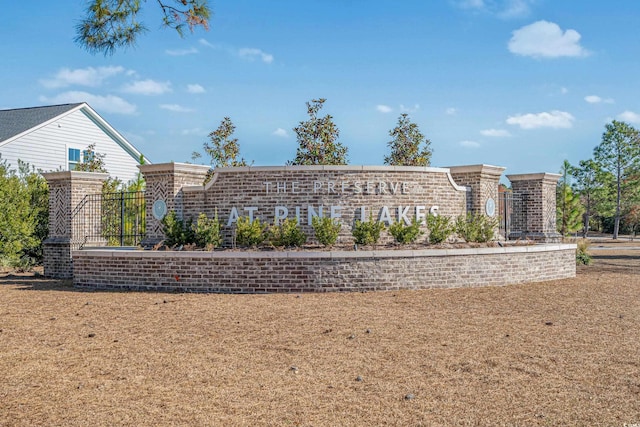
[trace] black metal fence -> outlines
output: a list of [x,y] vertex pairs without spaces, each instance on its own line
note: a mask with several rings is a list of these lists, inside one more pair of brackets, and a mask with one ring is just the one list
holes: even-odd
[[145,215],[145,200],[143,191],[131,192],[118,192],[86,195],[74,210],[72,217],[73,234],[76,238],[76,242],[79,247],[88,246],[134,246],[139,244],[145,235],[146,222]]
[[500,234],[507,240],[514,240],[525,234],[527,230],[527,203],[526,196],[520,195],[515,195],[510,191],[506,191],[499,194],[498,209],[499,221],[500,219],[499,230]]

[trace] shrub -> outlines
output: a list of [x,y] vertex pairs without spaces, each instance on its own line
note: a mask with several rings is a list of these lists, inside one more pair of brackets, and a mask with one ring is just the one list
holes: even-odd
[[592,259],[588,252],[588,248],[590,244],[589,239],[580,239],[575,243],[577,243],[576,254],[576,263],[579,264],[588,265],[591,263]]
[[356,220],[355,225],[353,228],[352,233],[355,243],[361,245],[376,244],[379,240],[381,231],[386,227],[383,222],[374,221],[370,216],[369,221],[364,221]]
[[407,225],[402,221],[395,222],[389,226],[389,232],[394,238],[397,243],[405,244],[414,242],[423,234],[424,234],[422,230],[420,230],[420,222],[414,219],[410,225]]
[[460,216],[456,219],[455,226],[455,232],[467,242],[483,243],[494,239],[495,229],[498,224],[498,219],[489,217],[484,215],[474,215],[470,213],[465,216]]
[[324,246],[331,246],[335,244],[337,240],[341,226],[336,220],[328,217],[322,217],[314,216],[312,219],[312,226],[314,230],[315,237],[318,241],[318,242]]
[[427,217],[427,227],[429,231],[428,240],[430,244],[438,244],[443,242],[447,240],[454,231],[454,228],[449,217],[438,215],[429,214]]
[[271,244],[275,246],[292,247],[298,247],[303,245],[306,241],[307,237],[301,229],[296,219],[286,219],[280,224],[274,224],[269,229],[269,236],[268,238]]
[[162,219],[163,231],[165,238],[165,244],[170,247],[175,247],[181,245],[191,244],[195,243],[195,237],[192,226],[192,222],[190,219],[186,222],[179,218],[173,209]]
[[210,250],[220,246],[222,243],[222,237],[220,233],[220,224],[217,215],[212,219],[208,218],[204,213],[200,213],[195,224],[192,225],[196,245]]
[[266,240],[265,226],[258,218],[252,221],[247,217],[241,217],[236,221],[235,238],[237,245],[244,247],[256,246]]
[[18,161],[18,171],[10,170],[10,166],[0,158],[0,222],[0,264],[24,269],[28,269],[33,265],[40,262],[42,258],[42,243],[48,234],[48,187],[44,178],[25,162]]

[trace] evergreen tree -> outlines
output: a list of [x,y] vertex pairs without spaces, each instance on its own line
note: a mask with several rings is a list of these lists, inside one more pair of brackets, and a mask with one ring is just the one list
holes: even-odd
[[566,159],[561,167],[561,177],[558,183],[556,194],[557,224],[558,231],[564,236],[577,231],[582,227],[582,217],[584,209],[580,201],[579,195],[573,192],[570,185],[570,178],[574,169]]
[[318,117],[318,113],[327,99],[321,98],[306,103],[309,117],[308,121],[301,121],[298,126],[293,129],[297,136],[298,146],[295,159],[287,163],[293,165],[343,165],[347,164],[347,148],[337,141],[339,136],[339,131],[337,127],[334,123],[330,114],[323,117]]
[[[76,42],[92,53],[113,54],[118,48],[134,46],[139,36],[148,30],[138,18],[142,8],[140,0],[90,0],[83,18],[76,27]],[[179,35],[183,37],[185,26],[191,31],[198,27],[207,29],[211,12],[207,0],[156,0],[161,9],[163,25],[177,31]]]
[[412,122],[407,113],[402,113],[398,119],[398,125],[388,133],[393,139],[387,143],[391,151],[390,155],[384,157],[384,163],[389,165],[406,166],[429,166],[432,153],[430,146],[431,142],[420,132],[418,125]]
[[210,143],[205,142],[203,146],[205,151],[211,158],[210,164],[214,167],[229,167],[246,166],[247,164],[244,158],[238,159],[239,153],[239,146],[237,138],[231,138],[236,128],[229,117],[224,117],[218,128],[209,134]]
[[572,168],[571,175],[575,180],[572,186],[573,190],[581,196],[585,210],[583,226],[583,237],[588,237],[591,219],[594,214],[601,216],[608,210],[604,207],[607,203],[612,180],[610,174],[602,170],[600,166],[592,159],[579,161],[579,167]]
[[621,209],[624,197],[623,190],[623,185],[629,177],[629,173],[638,168],[640,161],[640,133],[635,128],[624,122],[614,120],[605,126],[605,131],[602,136],[602,141],[594,150],[594,159],[600,166],[604,170],[608,171],[614,175],[616,187],[616,196],[613,238],[617,239],[620,227]]

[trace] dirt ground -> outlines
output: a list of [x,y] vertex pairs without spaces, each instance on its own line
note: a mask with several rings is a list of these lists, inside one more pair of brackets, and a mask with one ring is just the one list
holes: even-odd
[[594,244],[594,265],[579,268],[577,278],[544,283],[469,289],[305,295],[219,295],[76,291],[69,283],[52,281],[30,275],[0,274],[0,426],[58,425],[63,426],[165,425],[214,426],[366,426],[383,425],[416,426],[640,426],[640,249],[629,246],[610,249],[616,243],[598,242]]

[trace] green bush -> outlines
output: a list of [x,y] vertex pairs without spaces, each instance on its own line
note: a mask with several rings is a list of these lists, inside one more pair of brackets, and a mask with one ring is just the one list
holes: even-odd
[[312,226],[314,230],[315,237],[318,241],[318,242],[324,246],[331,246],[335,244],[338,238],[341,226],[336,220],[328,217],[322,217],[314,216],[312,219]]
[[368,221],[364,221],[356,220],[355,224],[352,230],[352,235],[356,244],[361,245],[367,245],[376,244],[379,240],[381,232],[385,227],[385,223],[381,222],[375,221],[370,217]]
[[449,217],[438,215],[429,214],[426,219],[427,225],[429,232],[428,236],[428,240],[430,244],[438,244],[443,242],[447,240],[451,235],[454,231],[454,228]]
[[177,214],[172,210],[162,219],[163,231],[165,238],[164,242],[167,246],[172,247],[195,243],[195,235],[192,226],[192,222],[190,219],[185,222],[177,216]]
[[235,236],[236,244],[242,247],[247,247],[256,246],[264,242],[266,238],[265,226],[258,218],[252,221],[247,217],[240,217],[236,222]]
[[204,213],[200,213],[195,224],[192,225],[192,229],[194,233],[196,246],[211,250],[222,245],[222,237],[220,231],[221,227],[217,215],[212,219],[208,218]]
[[389,226],[389,232],[394,238],[397,243],[405,244],[409,243],[413,243],[424,233],[420,228],[420,222],[414,219],[410,225],[406,225],[404,221],[395,222]]
[[272,245],[280,247],[300,247],[307,241],[307,237],[301,229],[296,219],[285,219],[282,223],[273,225],[269,228],[268,235],[268,240]]
[[48,187],[44,178],[26,163],[18,160],[18,171],[10,170],[10,166],[7,162],[0,160],[0,264],[25,269],[42,261],[42,242],[48,235]]
[[588,252],[588,248],[590,244],[589,239],[580,239],[577,241],[576,256],[576,263],[579,264],[588,265],[591,263],[592,259]]
[[483,243],[494,239],[495,228],[498,226],[498,219],[489,217],[484,215],[474,215],[470,213],[465,216],[460,216],[456,219],[455,226],[455,232],[467,242],[472,242]]

